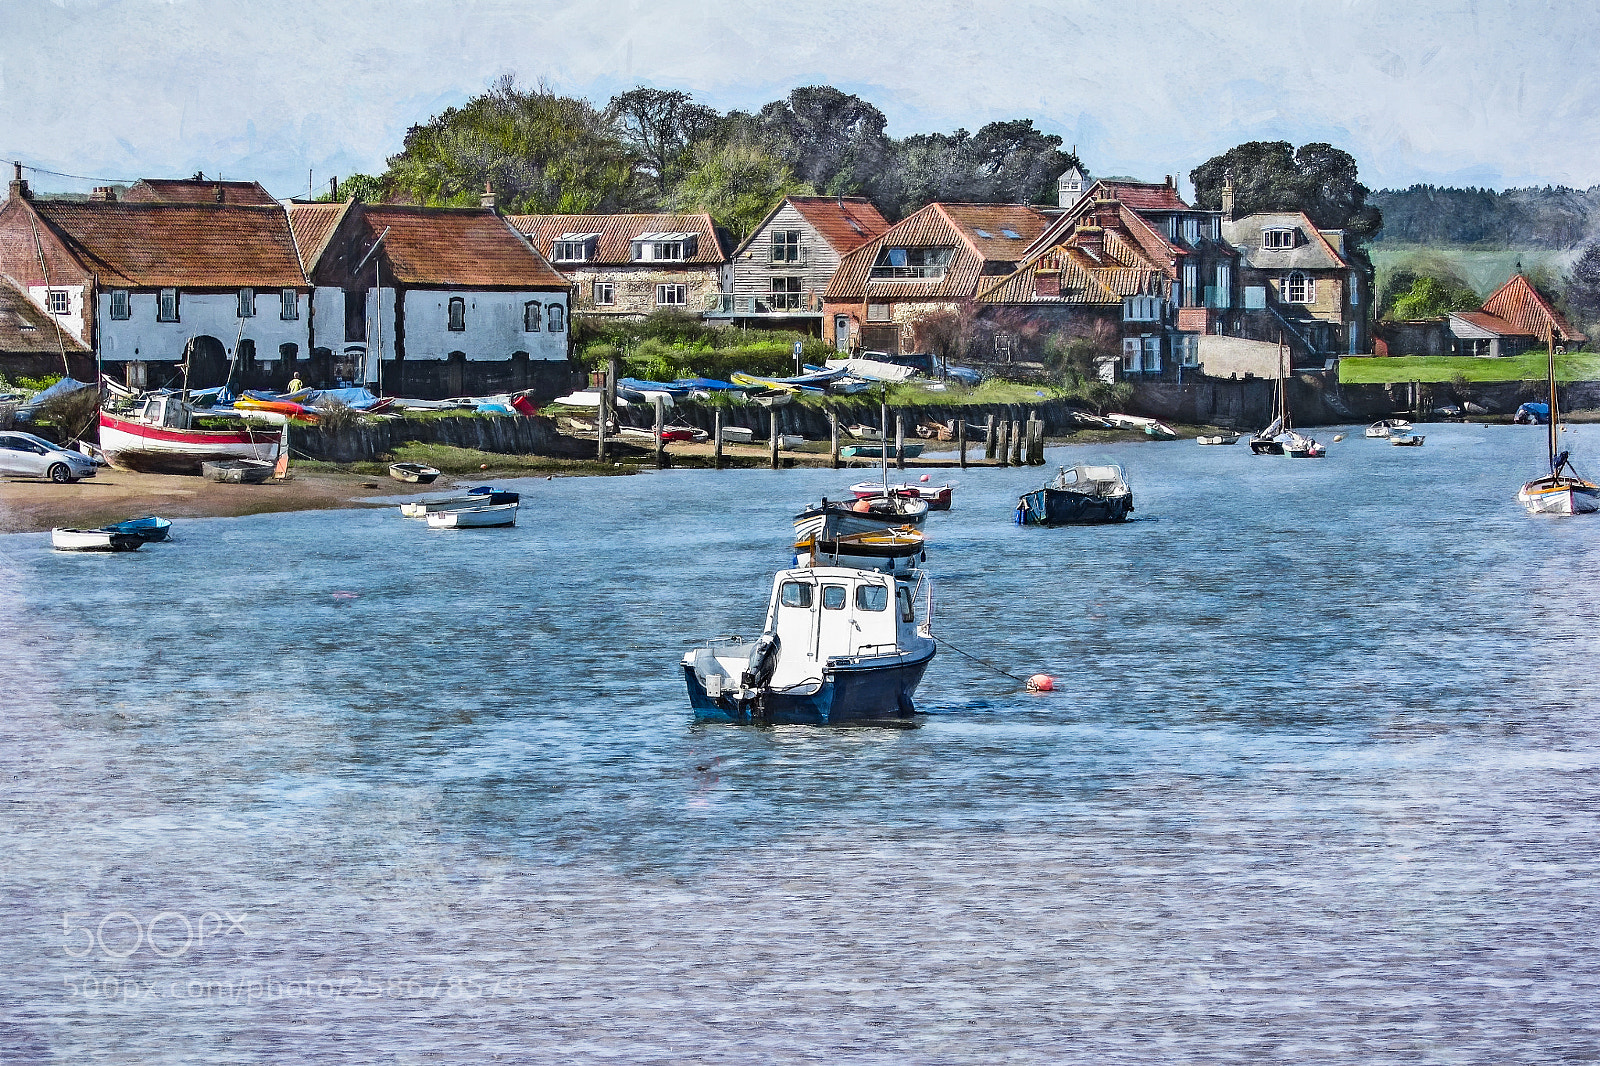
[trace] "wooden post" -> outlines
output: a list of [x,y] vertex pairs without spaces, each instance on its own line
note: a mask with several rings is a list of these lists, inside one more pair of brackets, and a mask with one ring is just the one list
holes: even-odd
[[896,465],[898,469],[904,470],[906,465],[905,458],[905,416],[901,414],[896,414],[896,432],[895,436],[896,456]]
[[840,428],[838,411],[830,411],[830,444],[831,464],[833,469],[839,469],[841,464],[840,455]]
[[715,469],[722,469],[723,465],[723,411],[719,408],[714,411],[713,452],[713,464]]
[[771,467],[775,470],[780,468],[779,457],[779,425],[778,412],[776,408],[769,410],[769,423]]
[[1022,448],[1022,421],[1012,421],[1011,445],[1012,465],[1019,466],[1023,465]]
[[608,383],[610,371],[609,367],[603,372],[599,396],[597,423],[597,458],[602,463],[607,460],[607,431],[608,412],[611,406],[607,399],[611,395]]
[[654,398],[655,418],[654,428],[655,440],[655,464],[657,469],[662,469],[666,466],[663,436],[665,425],[665,400],[663,396],[658,395]]
[[[1003,467],[1009,465],[1009,451],[1007,441],[1010,423],[1004,419],[994,423],[994,439],[993,444],[995,455],[999,465]],[[994,416],[990,416],[992,422]]]
[[960,469],[966,470],[968,466],[967,451],[967,424],[965,416],[958,418],[956,432],[959,451],[959,461]]
[[996,459],[996,419],[992,413],[987,416],[984,443],[984,459],[989,460]]

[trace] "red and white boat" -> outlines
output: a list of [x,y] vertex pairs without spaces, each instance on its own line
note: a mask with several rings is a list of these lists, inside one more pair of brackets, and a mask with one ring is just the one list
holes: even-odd
[[[911,483],[903,483],[887,486],[887,493],[891,495],[919,499],[928,503],[928,510],[951,510],[954,484],[947,484],[939,486]],[[852,485],[851,490],[857,499],[869,499],[885,495],[885,486],[880,482],[864,482]]]
[[130,414],[113,414],[102,409],[99,422],[100,448],[113,466],[133,470],[198,473],[204,461],[226,459],[275,460],[279,453],[281,432],[276,428],[263,429],[242,425],[239,429],[205,430],[190,428],[193,413],[177,394],[148,396]]

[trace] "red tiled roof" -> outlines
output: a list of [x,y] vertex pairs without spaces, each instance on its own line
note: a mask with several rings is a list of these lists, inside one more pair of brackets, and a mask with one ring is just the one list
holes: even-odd
[[293,203],[287,207],[290,225],[304,271],[310,276],[349,207],[351,202],[341,203]]
[[1086,194],[1116,199],[1137,211],[1189,211],[1193,209],[1178,196],[1175,187],[1170,184],[1103,180],[1096,182]]
[[395,279],[404,284],[418,286],[452,286],[486,289],[567,289],[571,284],[519,235],[508,220],[492,211],[480,209],[428,208],[389,205],[363,205],[361,209],[374,238],[389,230],[384,240],[384,257]]
[[818,232],[839,253],[844,254],[885,232],[890,226],[875,206],[863,197],[811,197],[791,196],[786,199]]
[[[985,264],[991,262],[1015,263],[1047,224],[1047,216],[1033,208],[1022,205],[932,203],[895,224],[876,239],[844,255],[823,297],[830,301],[858,301],[870,294],[883,300],[958,299],[974,295]],[[870,278],[871,269],[883,247],[950,247],[955,250],[942,278],[926,280],[886,280]],[[1003,236],[1006,229],[1018,233],[1016,239]],[[982,229],[989,237],[975,231]]]
[[76,339],[71,332],[62,327],[58,332],[57,324],[24,294],[0,277],[0,353],[23,353],[56,352],[63,346],[68,353],[81,354],[90,350]]
[[[1076,231],[1064,242],[1037,256],[1016,271],[979,291],[977,298],[980,303],[1027,303],[1120,304],[1124,296],[1165,291],[1164,272],[1136,246],[1115,229],[1104,229],[1099,232],[1097,241],[1093,232]],[[1035,279],[1040,270],[1060,272],[1059,296],[1038,296]]]
[[[531,240],[542,256],[549,258],[553,253],[553,243],[566,234],[599,233],[594,257],[586,263],[612,266],[633,264],[631,242],[641,235],[651,233],[693,233],[698,237],[695,255],[683,261],[685,265],[721,265],[726,259],[709,214],[693,214],[529,215],[507,215],[507,222]],[[666,267],[674,264],[652,262],[651,267]]]
[[1070,233],[1078,220],[1096,210],[1096,200],[1114,200],[1120,204],[1124,223],[1147,254],[1160,261],[1187,254],[1184,249],[1174,244],[1159,230],[1142,216],[1141,212],[1191,212],[1195,209],[1183,202],[1171,185],[1100,180],[1094,183],[1064,214],[1058,215],[1024,255],[1031,256],[1056,245]]
[[237,205],[274,206],[278,203],[256,181],[226,181],[179,179],[142,179],[127,189],[120,197],[123,202],[200,203],[223,203]]
[[[1586,337],[1572,329],[1560,314],[1546,301],[1523,275],[1517,273],[1483,303],[1481,313],[1464,313],[1460,317],[1504,335],[1518,335],[1545,338],[1554,330],[1556,340],[1584,341]],[[1510,328],[1499,328],[1477,319],[1494,317]]]
[[34,200],[28,203],[102,285],[142,287],[303,287],[307,284],[291,235],[287,214],[280,206],[240,206],[220,204],[89,202]]

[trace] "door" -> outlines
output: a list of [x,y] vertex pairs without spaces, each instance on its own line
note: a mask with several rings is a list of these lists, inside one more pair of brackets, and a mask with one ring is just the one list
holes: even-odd
[[835,347],[837,352],[846,353],[850,352],[850,319],[848,315],[840,314],[835,316],[834,322],[835,338]]
[[815,650],[815,660],[819,666],[825,666],[830,657],[851,655],[854,650],[856,623],[853,613],[853,589],[848,581],[823,581],[820,590],[821,611]]
[[345,306],[344,341],[349,342],[363,342],[367,339],[366,290],[346,290],[344,294]]
[[225,384],[229,374],[229,362],[226,348],[219,339],[209,336],[197,336],[189,343],[187,387],[191,389],[203,389]]

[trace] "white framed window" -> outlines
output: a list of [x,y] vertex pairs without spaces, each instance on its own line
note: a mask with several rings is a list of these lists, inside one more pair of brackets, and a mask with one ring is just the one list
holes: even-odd
[[615,290],[614,283],[595,281],[592,286],[592,299],[594,304],[598,306],[609,306],[615,304]]
[[447,311],[447,328],[451,331],[465,331],[465,302],[463,297],[453,297],[448,300]]
[[1175,241],[1178,239],[1179,229],[1179,218],[1176,214],[1167,217],[1167,235],[1170,240]]
[[656,285],[656,305],[666,307],[685,306],[687,302],[687,286],[683,284],[673,284],[669,283]]
[[292,321],[298,319],[297,291],[291,288],[285,288],[280,291],[280,319],[284,321]]
[[565,309],[563,305],[553,303],[547,306],[547,327],[549,332],[560,332],[564,330],[565,314]]
[[1279,284],[1284,302],[1296,304],[1310,304],[1315,302],[1315,280],[1301,272],[1295,270],[1283,278]]
[[66,315],[70,313],[70,303],[69,294],[64,290],[50,290],[48,294],[48,302],[50,313],[57,315]]
[[164,288],[159,291],[157,306],[157,320],[161,322],[180,322],[180,305],[178,289],[172,288]]
[[542,314],[542,307],[538,301],[527,301],[524,305],[523,319],[525,332],[537,332],[541,330]]
[[1123,339],[1123,349],[1122,368],[1125,373],[1136,373],[1141,370],[1142,356],[1142,350],[1141,339],[1137,337],[1128,337]]
[[867,322],[888,322],[892,321],[891,305],[887,303],[868,303],[867,308]]
[[1215,284],[1207,303],[1208,307],[1223,309],[1231,307],[1231,263],[1218,263],[1215,268]]
[[1221,235],[1220,227],[1221,225],[1221,219],[1217,216],[1213,216],[1210,221],[1209,230],[1209,235],[1212,240],[1221,240]]
[[1190,333],[1175,334],[1174,341],[1174,357],[1180,366],[1193,367],[1198,365],[1199,334]]
[[584,262],[593,258],[596,242],[594,237],[564,238],[552,243],[552,260],[558,262]]
[[1348,302],[1351,307],[1355,307],[1360,305],[1360,290],[1359,277],[1357,273],[1352,271],[1349,275],[1348,284],[1349,299]]
[[647,236],[631,242],[632,259],[637,262],[665,261],[670,262],[682,262],[696,254],[697,248],[697,239],[692,235],[673,235],[663,238]]
[[1296,245],[1296,230],[1292,228],[1272,228],[1262,230],[1262,249],[1293,249]]
[[131,305],[129,289],[112,289],[110,295],[110,317],[114,320],[128,320],[131,316]]
[[1161,368],[1161,339],[1159,335],[1142,337],[1143,357],[1143,369],[1147,372],[1159,372]]
[[238,300],[237,317],[244,318],[255,317],[255,297],[254,290],[249,288],[243,288],[238,291]]
[[801,263],[801,230],[772,230],[771,235],[771,261],[775,263]]
[[1202,294],[1200,290],[1199,271],[1199,263],[1190,261],[1185,263],[1182,274],[1183,281],[1182,288],[1184,299],[1184,306],[1200,306]]
[[1184,238],[1188,243],[1193,244],[1199,240],[1200,234],[1200,220],[1196,217],[1189,217],[1184,220]]
[[1164,302],[1159,296],[1147,295],[1137,295],[1124,298],[1123,305],[1123,321],[1147,322],[1159,321],[1164,315]]

